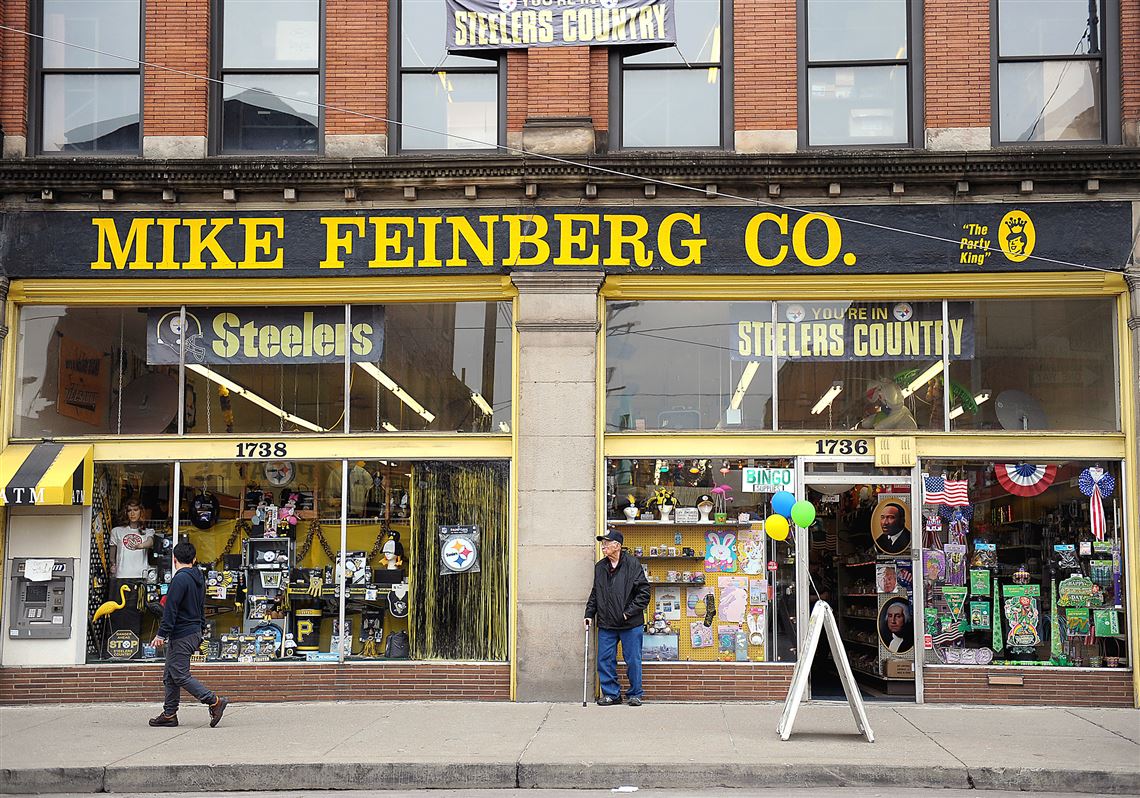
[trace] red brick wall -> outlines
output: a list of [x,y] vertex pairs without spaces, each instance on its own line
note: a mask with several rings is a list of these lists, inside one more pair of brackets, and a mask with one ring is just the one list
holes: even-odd
[[[1054,706],[1102,706],[1133,707],[1132,672],[1123,669],[1085,670],[1001,668],[929,666],[924,669],[924,699],[930,703],[961,703],[995,705]],[[987,678],[991,675],[1023,676],[1024,686],[990,685]]]
[[[330,105],[384,118],[388,116],[387,74],[388,70],[388,2],[375,0],[326,0],[325,101]],[[360,116],[328,110],[325,119],[325,133],[345,135],[380,134],[387,132],[387,123]]]
[[507,52],[507,130],[513,132],[520,132],[529,112],[528,85],[528,51],[519,49],[512,49]]
[[[145,60],[197,75],[209,76],[210,4],[199,0],[162,0],[146,4],[145,21]],[[146,68],[144,74],[143,129],[145,136],[207,136],[209,85],[207,81],[163,70]]]
[[[793,669],[790,665],[712,664],[704,665],[692,663],[646,663],[643,668],[643,684],[646,700],[659,701],[784,701],[790,687]],[[619,682],[626,685],[624,664],[619,666]]]
[[1121,35],[1122,71],[1122,120],[1126,126],[1131,123],[1134,136],[1136,126],[1140,119],[1140,3],[1135,0],[1126,0],[1121,3]]
[[608,49],[583,47],[552,47],[527,50],[510,50],[507,54],[507,126],[509,131],[520,132],[527,118],[567,116],[592,118],[595,131],[608,129]]
[[[0,32],[0,125],[6,135],[27,135],[26,111],[27,107],[27,74],[28,40],[26,36],[6,30]],[[28,2],[0,2],[0,20],[4,25],[27,30],[28,22]]]
[[[194,666],[194,675],[210,687],[234,701],[369,700],[397,699],[418,700],[509,700],[510,691],[510,666],[505,664],[345,664],[239,665],[215,664]],[[0,703],[9,704],[162,701],[162,666],[140,664],[0,669]]]
[[595,131],[608,131],[609,97],[608,91],[609,85],[609,50],[605,48],[592,48],[590,52],[589,76],[590,82],[590,113]]
[[737,130],[797,130],[797,55],[796,0],[772,0],[758,4],[752,0],[734,0],[734,36],[733,40],[735,124]]
[[990,47],[989,0],[926,0],[924,26],[925,88],[925,115],[927,128],[990,127]]

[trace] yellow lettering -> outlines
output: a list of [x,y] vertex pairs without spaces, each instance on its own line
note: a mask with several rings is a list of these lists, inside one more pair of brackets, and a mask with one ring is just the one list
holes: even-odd
[[[652,264],[654,254],[645,247],[643,240],[648,231],[648,223],[644,217],[630,214],[616,214],[607,216],[606,220],[610,226],[610,253],[605,265],[630,265],[631,261],[624,254],[624,245],[629,244],[633,250],[633,260],[639,267],[646,267]],[[633,224],[633,230],[630,234],[625,232],[626,223]]]
[[962,338],[964,326],[964,320],[960,318],[956,319],[949,319],[949,327],[951,339],[951,344],[952,354],[960,356],[962,352]]
[[234,313],[220,313],[213,319],[213,330],[217,339],[211,344],[214,351],[219,357],[230,358],[238,352],[240,343],[238,337],[231,329],[240,325],[240,320]]
[[746,321],[742,321],[738,323],[738,354],[746,357],[752,355],[752,342],[750,333],[752,326],[752,322]]
[[423,253],[418,265],[422,267],[439,267],[443,265],[437,255],[437,230],[443,218],[438,217],[420,217],[418,221],[423,229]]
[[133,270],[148,270],[154,267],[147,259],[147,232],[154,219],[150,218],[136,218],[132,220],[125,242],[121,242],[113,218],[92,218],[92,224],[98,229],[98,260],[91,263],[91,270],[109,270],[112,264],[107,260],[106,251],[109,247],[115,268],[120,270],[126,267],[128,254],[133,250],[134,258],[128,267]]
[[[554,220],[560,224],[560,237],[558,254],[552,262],[556,265],[599,265],[599,248],[598,244],[588,245],[587,233],[596,237],[599,231],[600,219],[598,214],[554,214]],[[586,225],[575,230],[574,226],[577,221]],[[574,252],[576,248],[584,250],[581,256]]]
[[203,236],[203,229],[207,220],[195,219],[187,219],[182,222],[190,232],[188,261],[184,264],[183,269],[206,269],[202,256],[204,252],[209,251],[213,259],[210,268],[215,270],[234,269],[237,265],[228,255],[217,240],[217,235],[224,229],[233,224],[233,219],[218,218],[209,220],[212,227],[209,233]]
[[783,262],[787,255],[788,245],[781,245],[775,257],[770,259],[765,257],[759,248],[759,230],[761,225],[766,222],[776,222],[780,234],[787,235],[788,231],[788,216],[784,214],[778,215],[771,212],[763,212],[752,217],[746,227],[745,236],[745,248],[750,260],[757,265],[767,267],[774,267]]
[[280,351],[280,332],[278,328],[272,325],[268,325],[260,329],[258,336],[258,352],[261,357],[268,358],[275,357]]
[[371,336],[373,332],[373,326],[369,323],[360,323],[354,325],[352,330],[353,342],[353,354],[360,356],[367,356],[372,352],[373,348]]
[[[545,238],[550,225],[544,216],[505,215],[503,219],[507,222],[509,233],[509,250],[506,265],[515,267],[545,265],[550,261],[550,248]],[[529,234],[522,233],[522,225],[525,220],[534,223],[534,231]],[[523,244],[528,244],[534,247],[535,251],[533,255],[525,257],[521,253]]]
[[[842,243],[839,225],[835,218],[827,214],[817,213],[806,213],[795,224],[792,235],[792,244],[798,258],[806,265],[814,267],[820,267],[828,265],[834,261],[838,255]],[[806,247],[806,231],[812,221],[822,221],[827,229],[827,238],[828,246],[823,258],[812,258]]]
[[303,334],[301,328],[295,325],[288,325],[281,329],[280,346],[282,354],[287,357],[296,357],[301,355],[302,351],[302,344],[301,342]]
[[701,263],[701,250],[707,243],[704,239],[698,238],[681,239],[680,245],[685,248],[687,254],[683,257],[677,256],[672,247],[671,235],[673,226],[680,221],[686,221],[693,233],[699,235],[701,231],[701,220],[699,214],[691,214],[673,213],[663,219],[658,230],[657,247],[663,260],[670,265],[680,267]]
[[[238,264],[238,269],[281,269],[283,265],[283,250],[278,248],[275,256],[272,260],[258,261],[258,253],[263,252],[267,255],[271,254],[273,245],[272,237],[275,232],[278,237],[284,236],[284,218],[249,218],[239,220],[245,229],[245,255],[243,261]],[[263,226],[268,228],[259,234],[258,227]]]
[[162,230],[161,240],[162,250],[161,260],[154,265],[159,270],[176,270],[181,268],[181,264],[174,260],[175,236],[176,228],[181,225],[181,220],[177,218],[156,219],[156,223]]
[[447,221],[452,227],[452,255],[446,263],[447,266],[468,266],[468,260],[460,255],[460,239],[462,238],[482,266],[494,266],[494,247],[493,226],[500,218],[496,215],[483,215],[478,219],[486,225],[486,240],[480,239],[470,222],[465,217],[459,216],[447,217]]
[[549,43],[554,41],[554,31],[552,15],[552,11],[548,10],[542,10],[538,12],[538,41],[542,43]]
[[345,264],[340,255],[342,249],[345,254],[352,254],[352,235],[351,231],[342,234],[340,229],[342,225],[354,227],[357,236],[363,237],[365,225],[364,219],[356,217],[323,217],[319,219],[326,229],[326,255],[319,265],[319,268],[344,268]]
[[[368,264],[368,268],[395,268],[412,267],[414,254],[410,246],[404,253],[403,257],[399,257],[403,247],[403,233],[411,236],[413,228],[413,220],[406,217],[370,217],[370,221],[375,230],[376,240],[374,257]],[[397,227],[402,229],[391,229],[389,227]]]

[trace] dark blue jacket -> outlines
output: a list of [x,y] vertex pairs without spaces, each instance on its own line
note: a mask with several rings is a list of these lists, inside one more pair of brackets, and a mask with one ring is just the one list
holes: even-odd
[[205,582],[201,570],[196,566],[178,569],[170,582],[163,615],[157,635],[167,640],[177,639],[192,634],[201,634],[204,624],[204,590]]
[[611,570],[609,558],[604,557],[595,565],[594,582],[585,610],[585,618],[595,618],[599,629],[622,630],[642,625],[645,621],[644,612],[649,603],[651,590],[640,562],[634,557],[622,551],[617,568]]

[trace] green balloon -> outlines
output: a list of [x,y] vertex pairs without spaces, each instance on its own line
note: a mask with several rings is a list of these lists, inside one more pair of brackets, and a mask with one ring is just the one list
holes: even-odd
[[801,528],[805,528],[809,527],[816,517],[816,510],[811,502],[804,500],[799,500],[793,506],[791,512],[792,519],[797,526]]

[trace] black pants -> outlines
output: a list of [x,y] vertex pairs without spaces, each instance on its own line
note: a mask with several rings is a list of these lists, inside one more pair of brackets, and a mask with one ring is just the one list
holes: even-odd
[[180,702],[180,691],[184,689],[191,694],[201,703],[210,705],[216,701],[216,694],[192,676],[190,672],[190,656],[197,651],[202,639],[200,634],[193,634],[166,641],[167,648],[163,679],[165,689],[164,714],[171,715],[177,712]]

